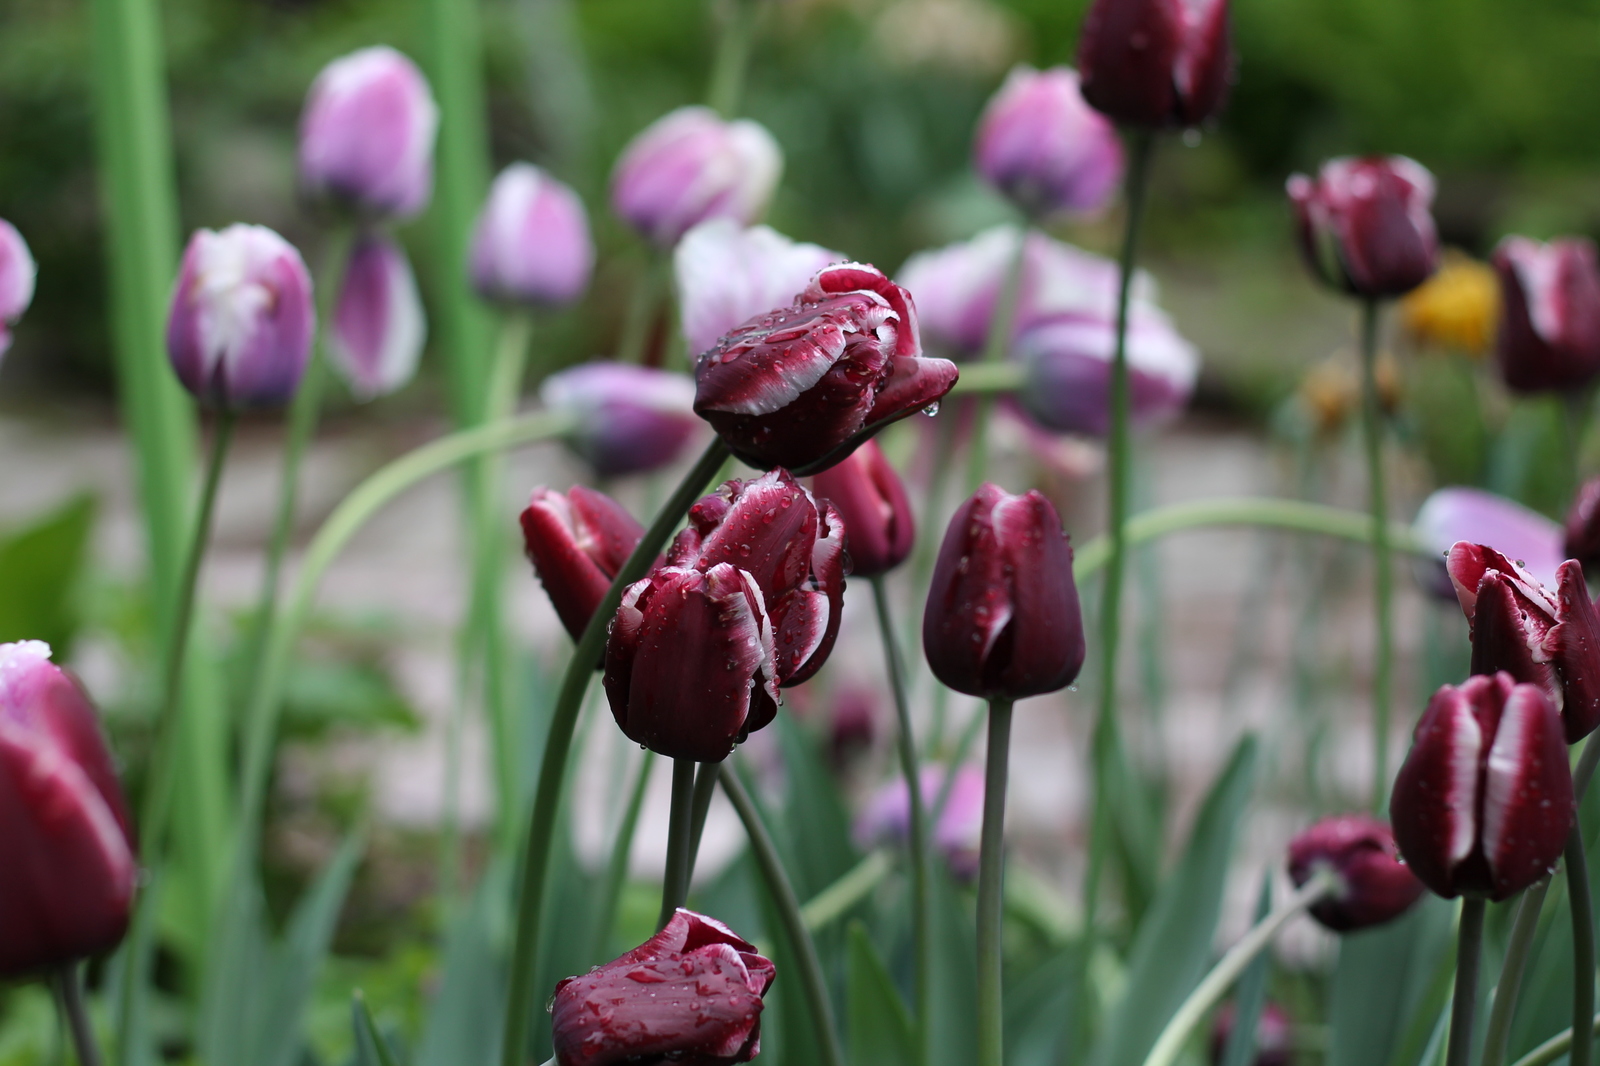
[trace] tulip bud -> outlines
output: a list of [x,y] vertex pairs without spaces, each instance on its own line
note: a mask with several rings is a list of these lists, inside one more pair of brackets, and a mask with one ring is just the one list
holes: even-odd
[[598,361],[573,367],[548,377],[541,388],[541,399],[550,410],[572,413],[577,423],[567,438],[573,449],[603,477],[655,470],[674,462],[700,424],[693,412],[694,384],[683,374],[616,362]]
[[1426,588],[1440,598],[1454,603],[1458,597],[1445,565],[1445,557],[1458,541],[1487,545],[1523,567],[1545,586],[1556,585],[1559,565],[1574,553],[1562,549],[1562,528],[1543,515],[1497,494],[1474,488],[1452,487],[1435,491],[1424,501],[1412,525],[1413,532],[1432,558],[1418,563],[1419,574]]
[[1399,859],[1390,828],[1383,822],[1361,815],[1347,815],[1325,818],[1298,834],[1288,846],[1288,871],[1296,887],[1303,886],[1322,869],[1331,869],[1337,877],[1337,886],[1309,908],[1312,917],[1334,932],[1348,932],[1386,923],[1408,910],[1421,895],[1425,887]]
[[814,486],[816,494],[832,503],[838,510],[849,533],[849,554],[852,574],[869,577],[885,573],[897,566],[909,556],[915,541],[914,517],[903,483],[874,440],[869,441],[841,462],[816,476]]
[[848,687],[834,692],[828,723],[828,750],[831,764],[835,770],[842,770],[870,748],[877,734],[876,698],[870,690],[856,687]]
[[728,218],[747,225],[762,215],[782,173],[783,159],[777,143],[762,125],[747,119],[726,121],[710,108],[690,105],[668,113],[636,136],[623,152],[612,175],[611,198],[614,211],[649,241],[663,249],[672,247],[691,227],[710,218]]
[[1404,295],[1421,284],[1436,268],[1439,253],[1436,230],[1430,210],[1435,184],[1431,173],[1410,158],[1391,156],[1358,158],[1342,157],[1326,161],[1316,179],[1297,173],[1288,179],[1287,190],[1296,216],[1298,240],[1304,257],[1314,274],[1330,286],[1355,295],[1370,298]]
[[[1564,557],[1578,560],[1590,578],[1600,575],[1600,478],[1592,478],[1581,485],[1566,519],[1564,542]],[[1530,567],[1538,575],[1537,568]]]
[[1227,0],[1094,0],[1084,20],[1077,56],[1083,95],[1090,105],[1118,122],[1145,127],[1196,126],[1221,111],[1234,71]]
[[851,263],[825,267],[791,305],[749,320],[698,359],[695,411],[709,422],[737,457],[760,469],[784,465],[798,474],[814,474],[834,464],[885,425],[935,405],[959,377],[953,362],[922,357],[914,304],[909,293],[869,265]]
[[609,496],[577,484],[565,495],[543,487],[536,488],[520,518],[526,553],[565,628],[575,641],[579,639],[610,585],[644,535],[644,528],[627,510]]
[[[965,765],[956,770],[949,797],[932,834],[933,842],[954,876],[967,881],[976,876],[979,864],[985,785],[982,768]],[[903,844],[910,840],[910,794],[903,777],[897,777],[880,788],[872,797],[855,824],[852,835],[863,850],[888,842]],[[924,807],[931,814],[945,785],[947,770],[944,766],[926,765],[919,772],[919,788]]]
[[[1294,1061],[1291,1040],[1291,1024],[1288,1014],[1277,1004],[1269,1001],[1264,1004],[1256,1028],[1254,1057],[1250,1061],[1250,1066],[1289,1066]],[[1236,1007],[1233,1001],[1225,1004],[1217,1011],[1210,1043],[1210,1060],[1213,1066],[1221,1066],[1236,1023]]]
[[1593,242],[1582,238],[1566,238],[1543,243],[1512,235],[1501,242],[1491,257],[1502,295],[1502,310],[1496,348],[1500,370],[1507,387],[1516,392],[1580,389],[1600,375],[1600,274]]
[[514,162],[496,177],[475,227],[470,256],[472,280],[476,291],[486,299],[538,307],[566,305],[581,296],[589,282],[595,257],[583,203],[571,189],[532,164]]
[[1547,874],[1562,852],[1575,816],[1574,794],[1559,714],[1538,686],[1514,683],[1509,673],[1473,676],[1460,687],[1445,685],[1434,695],[1416,728],[1413,745],[1395,781],[1389,809],[1394,835],[1403,859],[1427,888],[1448,899],[1461,894],[1503,900]]
[[980,119],[974,155],[977,168],[984,179],[1032,216],[1039,217],[1061,211],[1094,215],[1105,207],[1120,181],[1123,163],[1121,145],[1113,125],[1084,102],[1077,73],[1066,66],[1039,71],[1025,65],[1014,68]]
[[197,230],[187,246],[172,296],[167,327],[167,351],[178,378],[196,398],[230,409],[286,402],[296,390],[307,365],[316,325],[309,274],[298,251],[275,232],[262,226],[235,224],[221,231]]
[[408,218],[420,212],[431,198],[433,153],[439,114],[425,77],[409,59],[388,46],[363,48],[328,64],[311,84],[300,122],[299,171],[303,190],[314,199],[328,200],[366,217]]
[[90,701],[74,681],[50,661],[50,648],[40,641],[0,644],[0,852],[8,856],[6,875],[0,878],[0,981],[31,974],[110,950],[122,939],[127,926],[138,873],[127,810]]
[[361,236],[352,248],[335,305],[329,348],[333,364],[358,400],[367,401],[399,390],[415,376],[426,337],[426,323],[414,275],[404,251],[391,239],[378,233]]
[[[1016,339],[1016,346],[1027,373],[1026,385],[1017,395],[1025,410],[1039,423],[1052,430],[1096,436],[1107,435],[1111,422],[1111,385],[1115,338],[1115,322],[1062,318],[1037,324]],[[1180,413],[1192,395],[1198,375],[1199,356],[1194,347],[1176,332],[1164,315],[1152,308],[1131,323],[1126,338],[1132,423],[1136,426],[1155,425]]]
[[715,920],[680,907],[665,927],[643,945],[581,976],[565,978],[557,985],[550,1009],[556,1066],[609,1066],[679,1062],[689,1066],[714,1066],[751,1061],[759,1052],[760,1018],[764,996],[775,978],[775,966],[749,943]]
[[806,286],[819,270],[847,257],[813,244],[794,242],[766,226],[743,228],[730,218],[717,218],[699,224],[685,234],[674,251],[674,273],[681,306],[681,322],[690,353],[697,355],[714,346],[720,338],[753,317],[783,305]]
[[0,218],[0,357],[8,350],[12,341],[9,326],[17,321],[30,304],[34,293],[36,274],[36,266],[27,244],[21,235],[11,223]]
[[936,678],[956,691],[987,698],[1019,699],[1060,689],[1074,681],[1086,655],[1083,626],[1072,569],[1072,551],[1053,505],[1037,490],[1013,497],[991,483],[985,483],[952,516],[935,566],[923,619],[923,648]]

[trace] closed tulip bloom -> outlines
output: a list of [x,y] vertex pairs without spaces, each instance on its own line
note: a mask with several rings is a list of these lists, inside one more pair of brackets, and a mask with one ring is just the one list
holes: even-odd
[[409,383],[416,373],[426,338],[426,322],[415,278],[405,252],[389,237],[379,234],[363,235],[352,248],[334,310],[329,348],[333,364],[358,400],[367,401],[396,391]]
[[904,484],[875,441],[869,441],[840,463],[817,475],[814,481],[815,493],[833,504],[838,510],[849,533],[849,554],[852,574],[869,577],[885,573],[897,566],[909,556],[915,541],[914,518]]
[[[1026,385],[1017,395],[1028,414],[1047,429],[1102,437],[1110,431],[1112,361],[1115,348],[1115,323],[1099,318],[1066,316],[1037,323],[1016,339],[1017,355],[1027,370]],[[1166,316],[1152,308],[1130,323],[1126,341],[1132,425],[1139,427],[1157,424],[1180,413],[1193,394],[1199,371],[1199,354],[1192,345],[1177,333]]]
[[4,219],[0,219],[0,357],[8,350],[12,342],[10,327],[20,318],[31,302],[35,290],[36,265],[26,242],[13,225]]
[[1094,0],[1085,17],[1077,57],[1083,96],[1093,107],[1120,123],[1151,128],[1198,125],[1222,110],[1234,71],[1227,0]]
[[663,249],[672,247],[693,225],[712,218],[729,218],[741,224],[753,223],[765,210],[783,170],[782,152],[764,126],[747,119],[726,121],[710,108],[692,105],[668,113],[636,136],[623,152],[611,177],[611,200],[614,211],[652,243]]
[[1309,908],[1311,915],[1329,930],[1346,933],[1385,923],[1408,911],[1425,889],[1415,875],[1400,861],[1391,830],[1387,824],[1368,816],[1353,814],[1325,818],[1298,834],[1288,845],[1288,871],[1296,887],[1303,886],[1322,869],[1331,869],[1337,878],[1336,888]]
[[885,425],[934,405],[954,385],[959,373],[951,361],[922,357],[915,306],[909,294],[872,266],[848,262],[823,269],[789,306],[750,319],[698,358],[696,412],[708,421],[736,456],[757,468],[787,467],[799,474],[813,474],[836,463]]
[[408,218],[420,212],[431,198],[433,156],[439,113],[426,80],[409,58],[384,45],[361,49],[328,64],[312,83],[301,118],[299,136],[299,171],[302,188],[314,199],[328,200],[366,217]]
[[487,299],[536,307],[564,306],[582,296],[589,282],[595,257],[584,204],[570,188],[530,163],[513,163],[497,175],[475,226],[470,255],[471,278],[476,291]]
[[78,684],[50,662],[50,648],[40,641],[0,644],[0,852],[6,856],[6,874],[0,878],[0,981],[34,973],[114,949],[126,931],[137,878],[137,867],[126,806],[92,706]]
[[1474,676],[1459,687],[1445,685],[1434,695],[1416,728],[1413,745],[1395,781],[1389,811],[1399,852],[1418,878],[1433,892],[1446,898],[1464,895],[1502,901],[1546,875],[1561,854],[1575,815],[1573,788],[1559,714],[1538,686],[1515,683],[1508,673]]
[[743,227],[732,219],[718,218],[698,224],[686,234],[674,250],[674,272],[680,303],[682,327],[690,354],[696,355],[714,347],[720,338],[753,317],[789,302],[825,265],[844,261],[847,257],[814,244],[795,242],[766,226]]
[[1508,388],[1519,393],[1579,389],[1600,375],[1600,274],[1593,242],[1582,238],[1566,238],[1544,243],[1513,235],[1500,242],[1491,260],[1500,283],[1502,311],[1496,347],[1501,374]]
[[660,933],[628,953],[581,976],[569,977],[558,983],[550,1008],[555,1061],[558,1066],[719,1066],[750,1061],[760,1052],[760,1018],[764,997],[776,975],[774,963],[756,953],[755,947],[714,919],[680,908]]
[[260,226],[237,224],[220,231],[198,229],[187,245],[171,300],[166,337],[168,354],[179,380],[197,399],[230,409],[282,403],[295,393],[308,361],[316,323],[310,276],[298,251],[274,231]]
[[1336,289],[1367,298],[1400,296],[1416,288],[1434,272],[1439,256],[1437,232],[1431,213],[1435,182],[1429,170],[1404,156],[1341,158],[1326,161],[1316,179],[1297,173],[1288,180],[1287,190],[1296,218],[1296,231],[1303,256],[1315,275]]
[[[982,767],[965,765],[956,770],[945,807],[933,832],[933,842],[954,876],[968,881],[977,875],[979,865],[985,785]],[[910,794],[903,777],[898,777],[884,785],[872,796],[853,826],[853,835],[859,847],[866,849],[886,843],[905,844],[910,838]],[[919,787],[925,808],[931,812],[945,786],[948,769],[935,765],[923,766],[919,774]]]
[[1579,489],[1566,519],[1564,534],[1564,557],[1578,560],[1589,577],[1600,575],[1600,478],[1594,478],[1585,482]]
[[930,584],[922,631],[925,654],[936,678],[954,690],[983,698],[1019,699],[1061,689],[1075,680],[1085,656],[1083,625],[1072,569],[1072,551],[1053,505],[1037,490],[1013,497],[991,483],[985,483],[957,510],[948,527]]
[[983,178],[1029,214],[1038,217],[1062,211],[1088,216],[1102,210],[1114,193],[1122,174],[1122,147],[1112,124],[1083,101],[1077,73],[1066,66],[1039,71],[1025,65],[1014,68],[980,119],[974,153],[976,167]]
[[566,440],[603,477],[657,470],[674,462],[701,424],[693,413],[694,383],[683,374],[616,362],[598,361],[570,368],[549,377],[541,388],[541,399],[550,410],[571,412],[578,422]]
[[1412,525],[1414,535],[1425,546],[1431,559],[1417,563],[1426,588],[1440,598],[1453,603],[1458,598],[1444,560],[1455,543],[1463,541],[1490,546],[1509,559],[1515,560],[1544,586],[1555,586],[1559,564],[1576,553],[1563,551],[1561,527],[1545,516],[1507,498],[1478,488],[1450,487],[1435,491],[1423,502]]
[[520,515],[525,551],[563,624],[574,640],[579,639],[610,585],[644,535],[644,527],[617,501],[598,491],[576,484],[565,494],[542,487],[534,489],[529,505]]

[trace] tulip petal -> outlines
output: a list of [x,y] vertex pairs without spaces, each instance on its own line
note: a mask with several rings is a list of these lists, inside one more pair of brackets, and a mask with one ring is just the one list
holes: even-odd
[[1545,648],[1546,638],[1554,619],[1542,617],[1537,611],[1524,609],[1511,580],[1498,571],[1489,571],[1484,575],[1475,598],[1475,610],[1471,620],[1472,646],[1471,668],[1474,674],[1485,675],[1504,670],[1518,681],[1537,685],[1559,706],[1562,696],[1561,682]]
[[1080,607],[1072,571],[1072,551],[1053,507],[1037,491],[1001,500],[994,509],[993,518],[1003,575],[1009,587],[1014,621],[1000,637],[1010,645],[1005,655],[993,654],[985,668],[992,685],[1017,697],[1053,691],[1066,686],[1076,677],[1086,654]]
[[1567,742],[1574,745],[1600,725],[1600,615],[1589,596],[1580,564],[1568,559],[1558,570],[1559,623],[1546,634],[1543,647],[1560,678],[1562,695],[1561,711]]
[[673,565],[707,569],[725,561],[751,574],[768,597],[801,584],[808,572],[812,545],[818,534],[818,511],[809,494],[786,471],[778,469],[747,482],[731,481],[690,509],[690,527],[678,536],[670,556]]
[[1482,846],[1494,880],[1493,900],[1502,900],[1544,876],[1561,853],[1574,818],[1574,799],[1561,723],[1554,707],[1535,686],[1518,684],[1506,701],[1496,736],[1488,754],[1484,788]]
[[1413,746],[1395,781],[1390,809],[1395,838],[1403,857],[1420,880],[1435,892],[1447,898],[1457,895],[1456,868],[1472,853],[1477,842],[1477,819],[1480,761],[1485,745],[1484,732],[1464,689],[1488,678],[1476,678],[1461,688],[1446,685],[1431,700],[1416,728]]
[[367,236],[353,248],[338,295],[330,344],[333,363],[359,400],[369,400],[398,390],[414,377],[426,336],[426,325],[412,269],[403,250],[387,237]]

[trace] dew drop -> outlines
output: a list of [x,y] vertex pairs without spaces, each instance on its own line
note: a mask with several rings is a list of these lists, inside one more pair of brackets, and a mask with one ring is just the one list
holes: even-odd
[[923,408],[921,413],[927,416],[932,417],[937,416],[940,410],[940,403],[936,401]]

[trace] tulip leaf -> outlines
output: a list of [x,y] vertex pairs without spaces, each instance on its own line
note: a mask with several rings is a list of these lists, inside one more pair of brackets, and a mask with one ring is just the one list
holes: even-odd
[[1439,987],[1436,974],[1450,975],[1442,964],[1450,947],[1452,905],[1430,895],[1425,897],[1405,915],[1382,926],[1342,936],[1330,989],[1328,1066],[1366,1066],[1397,1061],[1395,1055],[1403,1043],[1416,1044],[1407,1062],[1414,1062],[1444,1003],[1436,995],[1449,992],[1448,982]]
[[789,776],[788,793],[779,824],[781,843],[787,843],[784,858],[799,899],[810,899],[853,868],[860,859],[851,839],[849,818],[840,798],[840,791],[822,759],[816,742],[788,714],[779,715],[777,722],[786,768]]
[[94,497],[82,494],[27,526],[0,537],[0,643],[34,638],[51,644],[57,663],[66,659],[80,619],[75,593],[86,563],[86,551],[97,508]]
[[852,922],[847,933],[848,949],[847,1020],[849,1036],[849,1062],[877,1066],[916,1066],[911,1018],[863,923]]
[[496,948],[493,933],[495,916],[505,910],[508,871],[498,864],[484,877],[467,906],[451,921],[444,943],[440,987],[429,1013],[415,1060],[417,1066],[459,1066],[463,1063],[487,1063],[497,1061],[505,995],[504,961]]
[[930,891],[935,934],[931,956],[931,976],[933,1008],[928,1028],[929,1036],[928,1060],[931,1066],[968,1066],[977,1061],[976,980],[976,956],[974,913],[967,896],[952,879],[943,863],[930,863]]
[[1075,987],[1079,969],[1076,962],[1081,946],[1074,944],[1059,950],[1005,992],[1005,1053],[1009,1066],[1054,1066],[1061,1061],[1062,1019],[1083,1002]]
[[382,1034],[377,1028],[368,1008],[364,996],[359,989],[352,993],[351,1013],[356,1066],[399,1066],[399,1059]]

